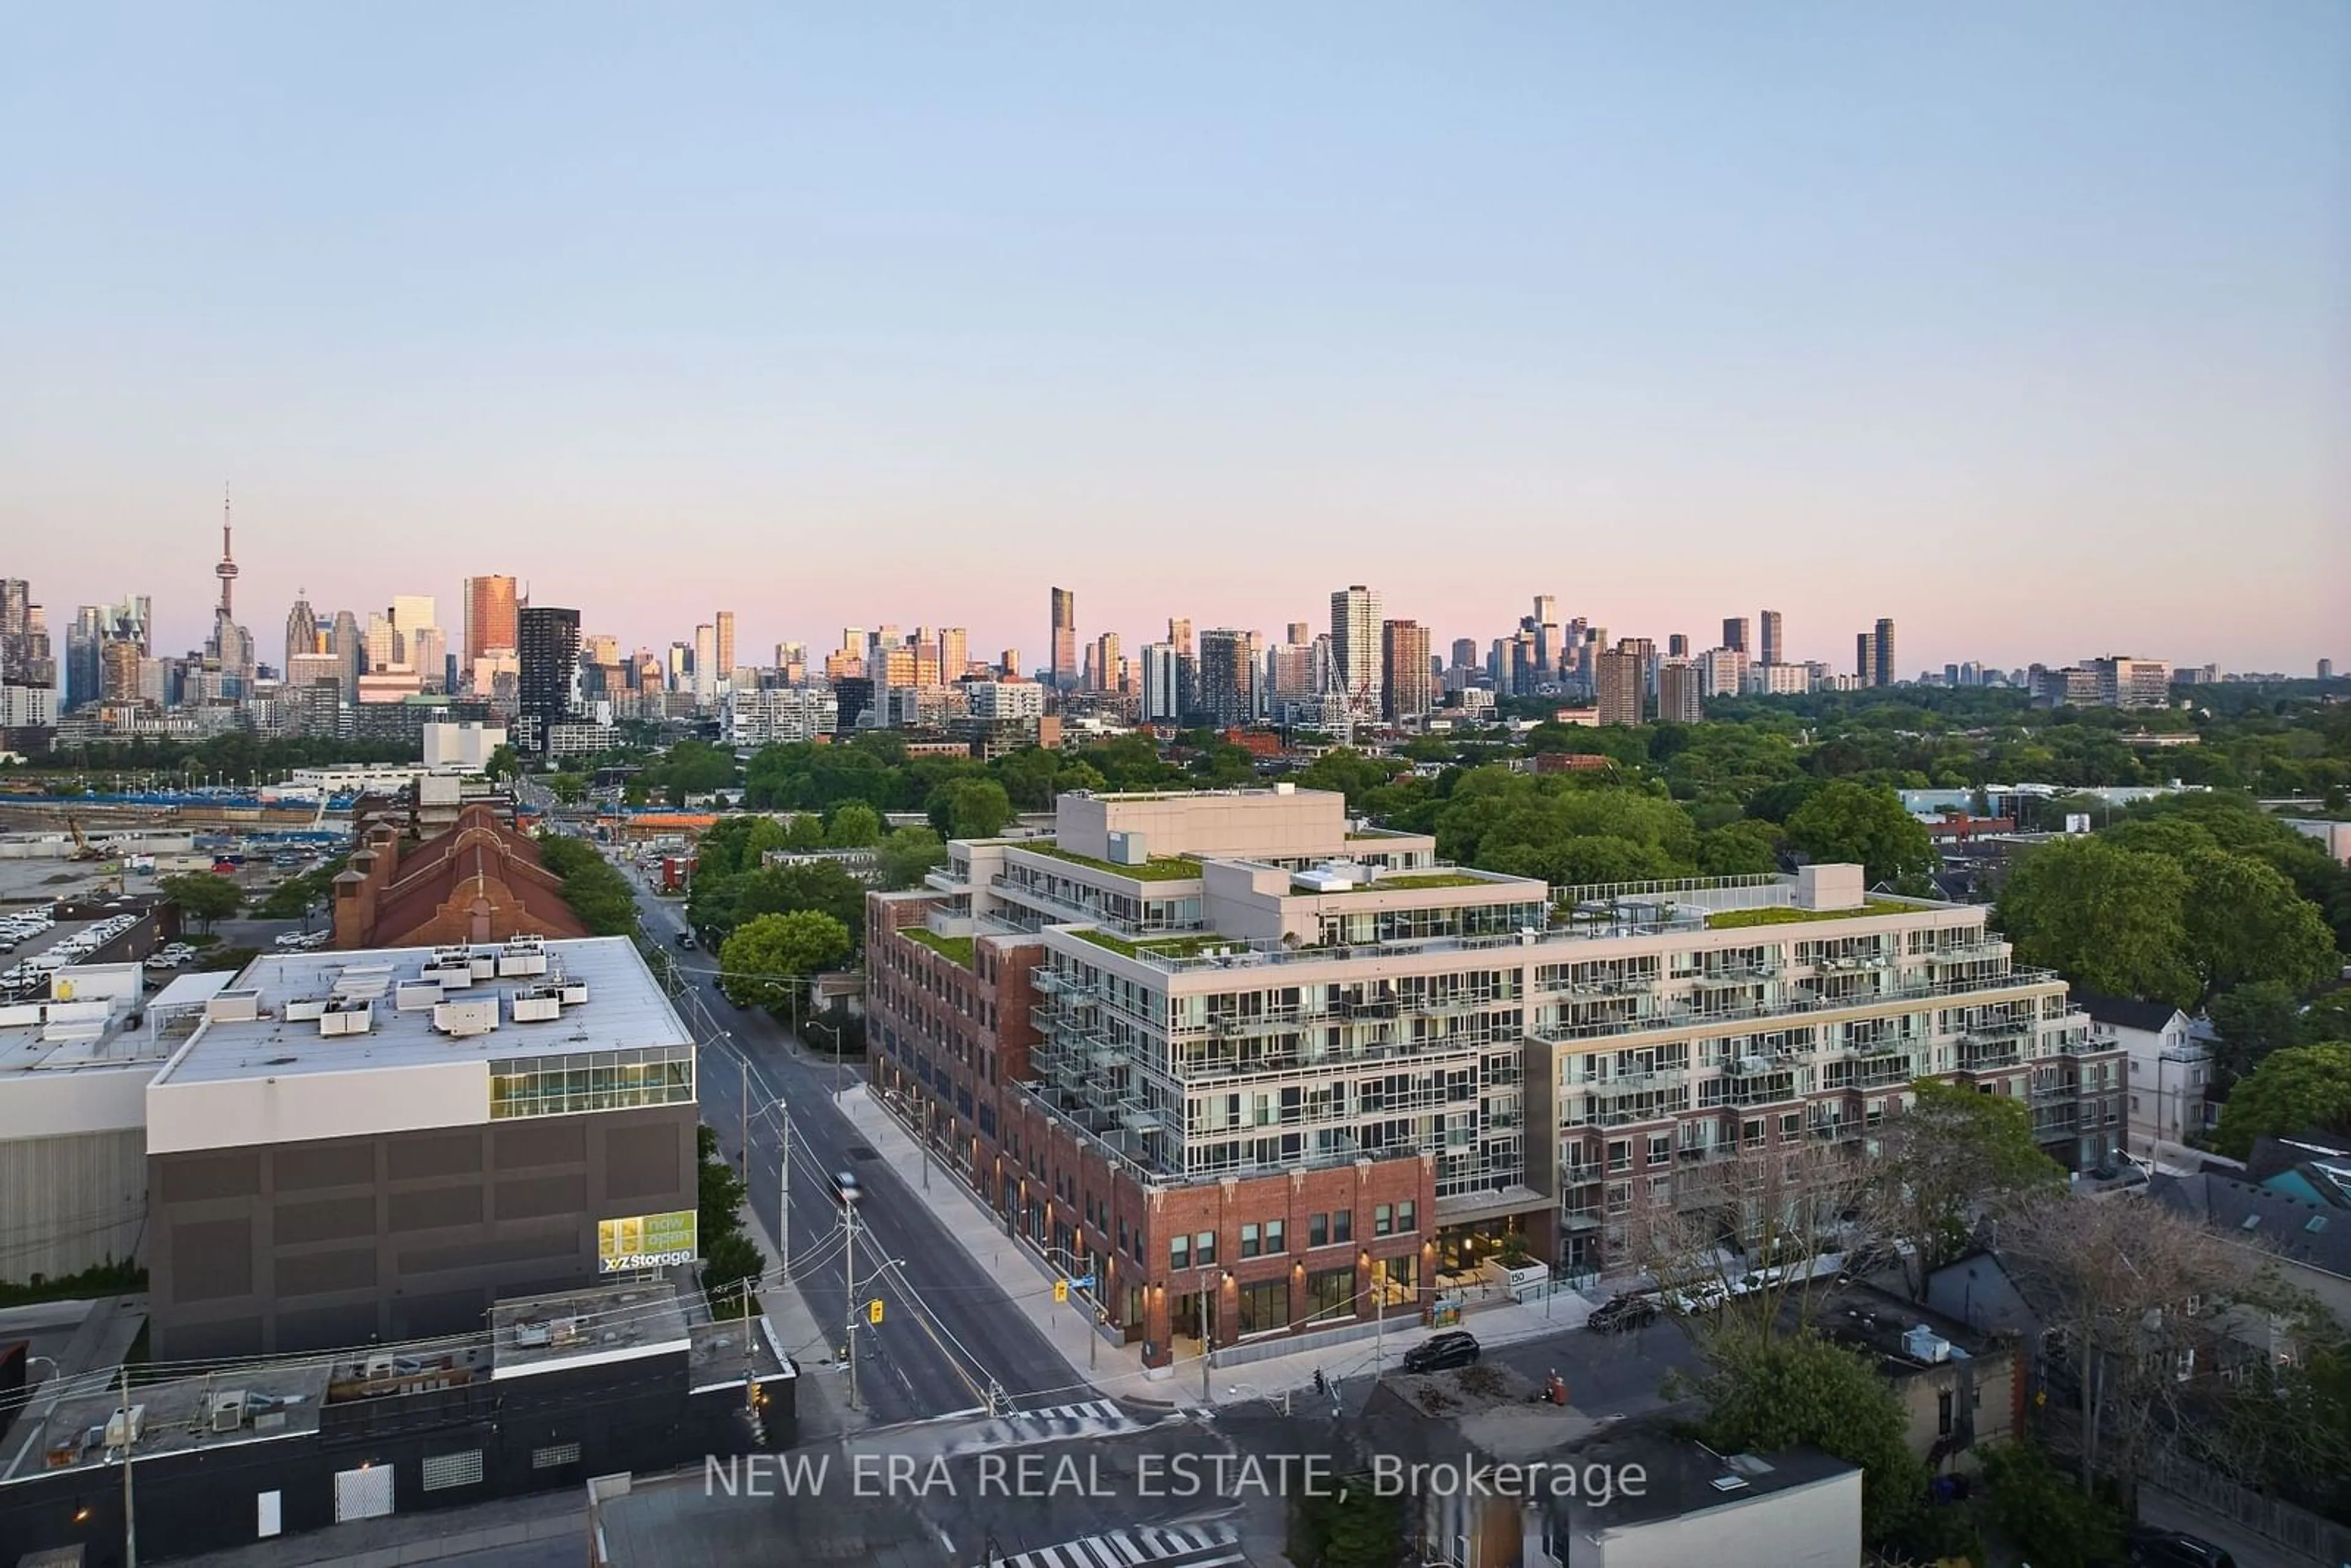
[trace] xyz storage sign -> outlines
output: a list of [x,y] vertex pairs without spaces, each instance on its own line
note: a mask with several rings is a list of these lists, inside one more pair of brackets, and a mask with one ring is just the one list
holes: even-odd
[[697,1256],[697,1211],[688,1209],[650,1215],[600,1220],[598,1228],[599,1273],[606,1274],[692,1262]]

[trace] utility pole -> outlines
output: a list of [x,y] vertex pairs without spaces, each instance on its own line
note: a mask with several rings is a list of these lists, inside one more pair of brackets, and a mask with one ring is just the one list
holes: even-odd
[[848,1393],[847,1406],[852,1410],[858,1407],[856,1332],[858,1301],[854,1270],[855,1203],[844,1193],[843,1197],[843,1212],[846,1248],[845,1287],[847,1312],[847,1335],[846,1339]]
[[747,1052],[738,1052],[738,1061],[741,1071],[741,1125],[738,1163],[738,1170],[747,1187],[749,1143],[748,1129],[748,1071]]
[[133,1504],[132,1463],[135,1445],[131,1389],[131,1368],[127,1362],[122,1369],[123,1466],[122,1469],[125,1559],[126,1568],[137,1568],[137,1556]]
[[1203,1345],[1201,1366],[1202,1397],[1204,1404],[1212,1402],[1210,1381],[1213,1339],[1208,1318],[1208,1290],[1204,1282],[1199,1291],[1199,1323]]
[[778,1244],[780,1282],[789,1287],[789,1176],[791,1132],[787,1102],[779,1098],[778,1103],[781,1144],[778,1177],[779,1198]]

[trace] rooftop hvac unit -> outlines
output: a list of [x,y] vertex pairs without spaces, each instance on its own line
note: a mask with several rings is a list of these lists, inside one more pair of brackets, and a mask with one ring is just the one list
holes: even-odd
[[436,985],[446,990],[470,988],[475,977],[470,960],[461,958],[451,962],[436,961],[424,967],[420,976],[420,981]]
[[560,998],[553,992],[537,988],[528,988],[515,992],[511,999],[511,1013],[515,1022],[552,1021],[559,1019],[561,1009]]
[[401,1012],[423,1010],[434,1008],[444,1000],[444,991],[438,984],[426,981],[402,982],[395,990],[395,1009]]
[[211,1432],[216,1435],[235,1432],[242,1427],[246,1414],[247,1395],[242,1390],[214,1394],[210,1399],[208,1426]]
[[547,972],[549,959],[540,948],[508,946],[496,956],[496,974],[501,977],[541,975]]
[[291,998],[283,1007],[283,1017],[288,1021],[306,1021],[317,1019],[322,1015],[328,1005],[327,998]]
[[366,1002],[340,1002],[327,1007],[319,1017],[320,1036],[346,1036],[371,1033],[372,1019],[372,1004]]
[[586,981],[569,980],[561,983],[559,988],[559,994],[561,1004],[566,1007],[584,1005],[588,1001],[589,992]]
[[261,994],[257,989],[224,989],[208,999],[205,1005],[205,1018],[212,1022],[254,1021],[257,1019]]
[[127,1412],[119,1407],[110,1414],[104,1428],[104,1444],[107,1448],[119,1449],[138,1442],[143,1434],[144,1405],[137,1404],[130,1406]]
[[550,1331],[546,1324],[538,1322],[518,1322],[514,1329],[515,1342],[518,1347],[534,1348],[549,1346],[551,1340]]
[[497,1027],[499,1008],[496,998],[442,1002],[433,1009],[433,1024],[435,1029],[455,1038],[471,1038],[492,1032]]

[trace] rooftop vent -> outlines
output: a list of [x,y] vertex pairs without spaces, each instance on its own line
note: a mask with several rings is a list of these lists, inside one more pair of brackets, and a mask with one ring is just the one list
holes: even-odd
[[205,1016],[208,1021],[224,1023],[256,1020],[262,994],[256,989],[224,989],[208,999],[205,1005]]
[[424,1010],[437,1007],[444,999],[443,988],[436,983],[420,980],[401,982],[395,992],[396,1009],[402,1012]]
[[319,1035],[324,1036],[345,1036],[367,1034],[372,1030],[372,1002],[358,1000],[338,1000],[326,1007],[319,1015]]

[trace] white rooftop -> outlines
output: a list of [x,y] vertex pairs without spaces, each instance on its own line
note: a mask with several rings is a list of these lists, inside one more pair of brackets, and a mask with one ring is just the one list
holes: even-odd
[[537,1056],[691,1045],[691,1036],[632,942],[621,937],[536,941],[529,946],[475,944],[449,948],[415,947],[273,954],[261,956],[205,1003],[205,1019],[154,1083],[160,1089],[174,1085],[502,1061]]

